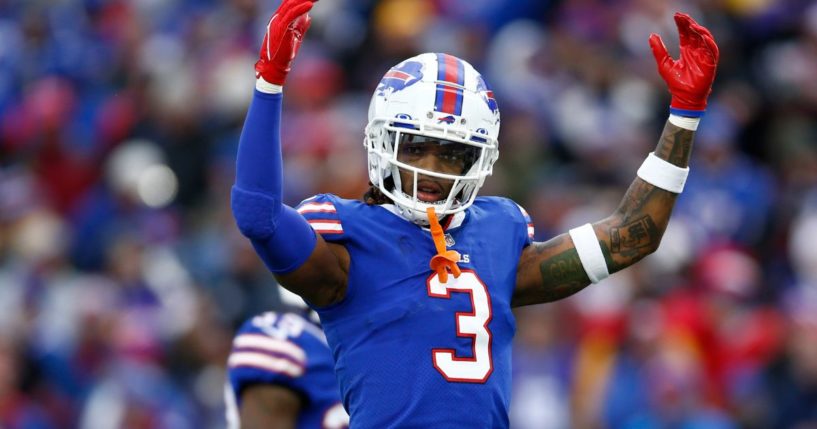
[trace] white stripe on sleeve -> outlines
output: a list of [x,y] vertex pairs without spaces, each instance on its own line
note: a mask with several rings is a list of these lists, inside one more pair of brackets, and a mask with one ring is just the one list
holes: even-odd
[[304,367],[284,358],[277,358],[266,354],[250,352],[240,351],[231,354],[228,360],[228,366],[232,368],[243,367],[255,368],[281,374],[287,375],[293,377],[298,377],[304,374]]
[[289,341],[272,338],[264,335],[256,334],[241,334],[234,339],[233,346],[236,348],[247,348],[256,349],[262,351],[271,352],[286,356],[297,362],[303,363],[306,359],[306,355],[303,349],[297,345]]

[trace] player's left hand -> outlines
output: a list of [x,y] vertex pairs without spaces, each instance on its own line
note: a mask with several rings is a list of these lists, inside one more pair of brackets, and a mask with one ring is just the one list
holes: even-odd
[[671,112],[681,116],[696,117],[702,116],[707,104],[707,98],[710,94],[719,57],[719,50],[710,31],[700,25],[687,14],[676,13],[674,17],[678,29],[680,40],[680,59],[675,60],[669,56],[667,49],[660,36],[654,33],[650,35],[649,43],[656,61],[659,73],[667,84],[672,97],[670,107]]

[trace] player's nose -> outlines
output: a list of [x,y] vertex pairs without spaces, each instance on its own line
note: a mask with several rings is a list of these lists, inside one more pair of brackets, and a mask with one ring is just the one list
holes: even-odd
[[419,168],[435,172],[444,172],[443,168],[444,166],[442,162],[435,152],[427,152],[420,158],[416,161],[415,166]]

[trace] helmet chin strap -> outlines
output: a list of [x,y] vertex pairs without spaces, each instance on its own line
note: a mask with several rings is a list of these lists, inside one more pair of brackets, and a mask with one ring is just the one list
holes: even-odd
[[427,212],[421,209],[409,208],[401,205],[396,202],[394,202],[398,214],[399,214],[406,220],[422,227],[429,227],[429,222]]
[[404,197],[406,200],[413,201],[415,206],[416,207],[416,203],[423,203],[420,207],[416,208],[411,207],[406,203],[401,203],[395,198],[393,202],[403,217],[411,222],[415,223],[419,220],[419,224],[422,226],[427,226],[430,222],[428,215],[428,210],[437,208],[437,209],[446,207],[445,200],[441,200],[433,202],[425,202],[419,201],[414,197],[400,190],[399,191],[395,185],[393,193],[395,195]]
[[461,271],[457,264],[460,260],[460,254],[453,250],[446,250],[445,240],[443,230],[437,218],[433,207],[428,207],[426,212],[428,216],[432,238],[434,242],[437,253],[430,261],[430,268],[437,273],[441,283],[447,283],[449,270],[456,279],[460,276]]

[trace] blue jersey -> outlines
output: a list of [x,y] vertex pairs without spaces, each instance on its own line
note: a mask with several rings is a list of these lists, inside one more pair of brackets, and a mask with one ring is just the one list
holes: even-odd
[[347,294],[340,302],[317,310],[336,362],[336,371],[345,407],[351,413],[351,428],[507,428],[511,382],[511,345],[516,325],[510,306],[521,252],[531,242],[532,228],[529,218],[521,207],[505,198],[480,197],[464,212],[448,217],[445,229],[447,246],[461,254],[462,276],[442,284],[428,266],[436,251],[430,232],[400,217],[391,205],[373,206],[323,193],[301,203],[297,209],[326,241],[343,244],[351,256]]
[[299,414],[296,427],[300,429],[338,429],[348,427],[349,418],[342,406],[333,367],[332,357],[321,329],[297,314],[268,312],[248,320],[239,330],[233,341],[233,347],[228,362],[228,385],[225,392],[227,407],[227,420],[229,429],[239,429],[240,392],[246,387],[256,384],[272,384],[290,388],[303,398],[303,405]]

